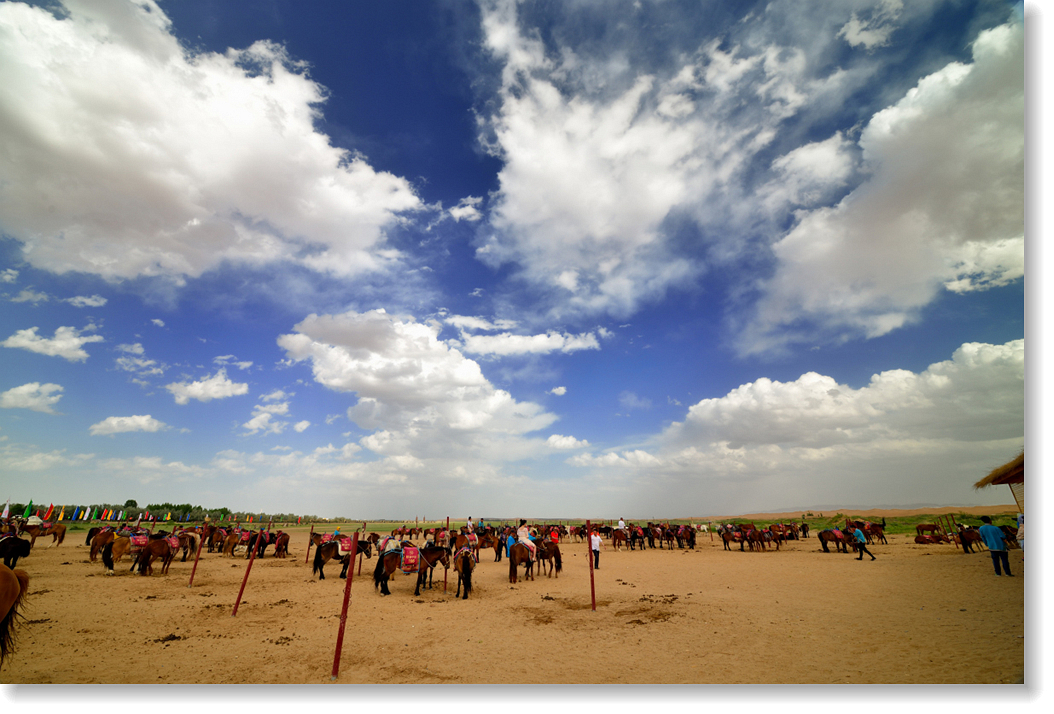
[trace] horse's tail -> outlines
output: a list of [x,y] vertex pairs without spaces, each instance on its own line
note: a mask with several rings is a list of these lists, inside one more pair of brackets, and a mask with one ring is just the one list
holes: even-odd
[[382,576],[385,567],[383,554],[378,554],[378,561],[374,571],[374,578],[375,590],[378,589],[382,581]]
[[86,536],[85,542],[85,546],[90,546],[92,539],[95,534],[94,531],[96,529],[89,529]]
[[555,567],[556,572],[558,573],[562,571],[562,560],[560,550],[558,544],[554,543],[553,545],[554,549]]
[[473,555],[467,552],[461,556],[463,562],[460,567],[460,574],[465,592],[464,598],[467,599],[468,595],[471,591],[472,587],[472,574],[475,563]]
[[321,545],[320,547],[316,548],[316,553],[313,560],[313,568],[312,575],[318,574],[321,572],[323,564],[322,551]]
[[886,527],[886,520],[884,516],[882,518],[882,523],[881,525],[884,530]]
[[517,564],[515,559],[512,554],[514,546],[509,549],[508,557],[509,565],[509,571],[510,583],[517,575]]
[[28,589],[29,576],[24,570],[12,570],[14,575],[18,582],[19,592],[15,600],[7,613],[0,622],[0,666],[3,661],[12,650],[15,639],[13,625],[16,617],[23,616],[19,612],[20,607],[24,600]]
[[104,546],[101,557],[105,568],[111,572],[114,568],[114,562],[112,554],[113,542],[111,541]]

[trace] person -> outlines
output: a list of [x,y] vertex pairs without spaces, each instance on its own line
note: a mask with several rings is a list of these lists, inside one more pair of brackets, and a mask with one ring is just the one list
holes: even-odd
[[865,553],[866,553],[870,556],[872,561],[876,559],[875,556],[868,551],[866,547],[866,538],[862,528],[857,528],[853,530],[853,534],[856,541],[857,548],[860,553],[858,560],[862,560]]
[[530,533],[525,519],[520,519],[519,527],[517,530],[517,541],[526,545],[530,552],[532,560],[536,558],[536,547],[530,538]]
[[618,522],[618,528],[623,531],[625,532],[626,530],[626,525],[624,520],[621,516]]
[[1006,549],[1005,536],[1001,529],[993,525],[989,516],[981,516],[982,524],[978,530],[980,535],[991,555],[996,576],[1002,576],[1001,565],[1007,576],[1014,577],[1010,571],[1008,554]]
[[594,561],[594,570],[599,568],[599,561],[600,549],[602,541],[597,529],[593,529],[590,538],[591,548]]
[[555,543],[559,543],[559,532],[558,527],[554,525],[551,530],[550,534],[550,538],[551,542]]
[[473,522],[471,516],[468,516],[466,528],[468,534],[473,534],[474,530]]

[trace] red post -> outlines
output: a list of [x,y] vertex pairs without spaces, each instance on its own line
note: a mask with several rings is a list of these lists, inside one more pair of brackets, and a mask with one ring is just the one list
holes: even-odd
[[591,592],[591,597],[592,611],[596,612],[596,605],[593,560],[591,543],[592,533],[591,523],[587,519],[586,524],[587,559],[589,564],[589,569]]
[[[237,612],[255,557],[263,531],[259,531],[256,540],[253,545],[249,560],[243,581],[232,612],[232,617],[236,616]],[[271,525],[270,521],[266,531],[269,532]]]
[[[445,567],[444,572],[444,593],[448,592],[447,591],[447,585],[448,569],[449,568]],[[446,527],[448,539],[450,539],[452,535],[450,531],[450,521],[449,516],[446,519]]]
[[204,539],[204,534],[202,531],[199,538],[199,544],[196,553],[194,564],[192,568],[192,571],[188,585],[188,589],[192,587],[194,578],[200,555]]
[[313,525],[312,523],[309,535],[309,541],[305,555],[305,565],[308,561],[309,553],[313,540]]
[[[354,573],[350,569],[347,576],[340,619],[335,654],[331,676],[331,680],[336,680],[338,675],[340,659],[350,597],[352,580]],[[352,563],[356,555],[358,540],[358,533],[356,530],[352,537],[352,547],[350,556]]]

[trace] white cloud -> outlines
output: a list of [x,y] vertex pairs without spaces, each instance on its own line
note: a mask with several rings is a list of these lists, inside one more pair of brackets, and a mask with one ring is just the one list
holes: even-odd
[[303,420],[294,424],[293,428],[297,433],[301,433],[311,426],[311,422],[307,420]]
[[650,409],[652,405],[651,399],[641,397],[631,391],[623,391],[619,396],[619,404],[628,411],[636,409]]
[[464,331],[486,331],[507,330],[515,328],[518,324],[514,321],[505,319],[490,320],[477,316],[448,315],[443,318],[444,322],[459,328]]
[[327,91],[308,77],[305,65],[289,57],[283,47],[266,41],[221,53],[197,52],[175,39],[165,12],[152,0],[117,7],[70,1],[56,13],[19,3],[0,3],[0,61],[5,69],[0,94],[0,112],[6,117],[0,150],[8,159],[0,165],[0,210],[5,234],[24,243],[23,258],[33,266],[59,273],[80,271],[117,279],[159,275],[177,280],[200,275],[226,261],[256,265],[283,260],[344,276],[383,268],[399,256],[383,246],[385,228],[402,213],[422,206],[407,180],[373,169],[363,157],[338,148],[315,129]]
[[[873,116],[859,139],[865,169],[872,175],[836,205],[799,213],[797,224],[774,246],[776,273],[766,282],[754,316],[740,334],[740,348],[747,353],[778,349],[788,343],[836,334],[879,336],[918,319],[920,311],[944,288],[959,292],[1007,284],[1024,276],[1024,133],[1023,28],[1017,23],[982,32],[973,45],[973,64],[952,63],[924,78],[898,102]],[[817,325],[813,332],[798,332],[802,323]]]
[[550,390],[549,393],[559,396],[564,396],[567,392],[567,388],[563,386],[558,386]]
[[844,25],[839,33],[851,46],[863,46],[868,50],[888,44],[890,36],[896,28],[895,22],[903,8],[902,0],[882,0],[870,9],[869,16],[862,20],[855,11],[852,15],[851,19]]
[[76,307],[101,307],[106,305],[108,301],[106,298],[98,295],[89,296],[75,296],[64,301]]
[[557,435],[553,433],[546,441],[546,445],[553,449],[562,450],[566,450],[578,448],[584,448],[589,446],[588,440],[579,440],[572,436]]
[[16,282],[19,274],[18,270],[8,268],[0,271],[0,282],[5,283],[12,283]]
[[545,334],[529,335],[519,335],[508,333],[493,335],[474,335],[462,333],[459,346],[466,352],[472,354],[509,356],[527,354],[548,354],[552,352],[569,353],[585,349],[599,349],[599,344],[594,334],[586,333],[575,335],[551,331]]
[[252,367],[253,363],[252,361],[237,361],[234,355],[215,356],[212,363],[225,366],[228,365],[233,366],[244,371]]
[[101,435],[110,435],[129,432],[155,432],[167,429],[168,425],[154,418],[150,415],[135,415],[124,417],[111,416],[89,427],[89,433],[94,436]]
[[362,439],[360,444],[385,457],[413,454],[415,458],[433,457],[451,462],[442,468],[453,470],[455,462],[477,459],[476,465],[490,473],[494,467],[484,463],[489,459],[504,461],[539,452],[540,442],[523,438],[526,434],[546,427],[556,419],[534,403],[517,401],[507,392],[496,388],[484,377],[478,364],[438,339],[439,326],[388,315],[383,309],[362,313],[351,311],[337,315],[311,315],[296,326],[296,333],[284,335],[277,341],[291,359],[310,361],[316,381],[337,392],[355,392],[359,401],[348,409],[348,417],[362,428],[375,432]]
[[[71,362],[84,361],[90,356],[82,347],[86,344],[104,341],[104,337],[97,335],[84,336],[82,332],[72,327],[63,326],[56,329],[53,337],[49,339],[37,335],[38,327],[20,330],[0,344],[6,347],[23,349],[43,355],[61,357]],[[94,328],[90,325],[85,331]]]
[[0,408],[24,408],[39,412],[53,414],[57,413],[51,408],[62,398],[63,386],[51,383],[41,384],[37,382],[31,382],[0,393]]
[[50,296],[44,293],[37,292],[29,288],[25,288],[16,296],[11,298],[11,302],[20,303],[27,302],[36,304],[38,303],[50,301]]
[[165,388],[172,393],[177,404],[187,404],[190,399],[206,402],[216,399],[221,399],[248,393],[248,384],[232,382],[227,376],[225,369],[220,368],[216,374],[194,382],[181,382],[168,384]]
[[164,321],[160,319],[151,319],[152,324],[159,327],[164,327],[165,325]]
[[126,355],[116,358],[115,363],[119,370],[136,373],[139,377],[157,376],[163,374],[167,366],[145,357],[145,350],[140,342],[132,344],[119,344],[116,349]]
[[449,209],[448,214],[457,222],[463,221],[472,222],[477,222],[482,219],[482,215],[478,209],[482,202],[482,197],[467,197],[460,200],[456,207]]

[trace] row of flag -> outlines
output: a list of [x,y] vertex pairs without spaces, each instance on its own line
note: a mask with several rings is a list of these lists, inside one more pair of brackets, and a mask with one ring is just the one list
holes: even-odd
[[[69,521],[87,521],[91,520],[114,521],[121,521],[125,519],[127,511],[107,508],[103,509],[87,507],[75,507]],[[50,504],[45,513],[41,516],[41,507],[37,508],[35,515],[47,522],[56,516],[54,504]],[[0,515],[0,520],[5,520],[10,517],[10,501],[8,501]],[[22,517],[27,518],[34,513],[32,500],[26,507]],[[158,520],[173,521],[171,510],[162,517],[155,513],[154,518]],[[236,514],[230,513],[224,518],[220,518],[220,522],[229,522],[242,519],[237,518]],[[60,506],[56,521],[65,521],[65,506]],[[189,512],[181,515],[177,514],[175,521],[184,522],[189,520]],[[145,520],[152,519],[148,510],[140,517]],[[252,523],[254,519],[254,515],[247,515],[247,522]],[[301,517],[297,517],[297,523],[301,523]]]

